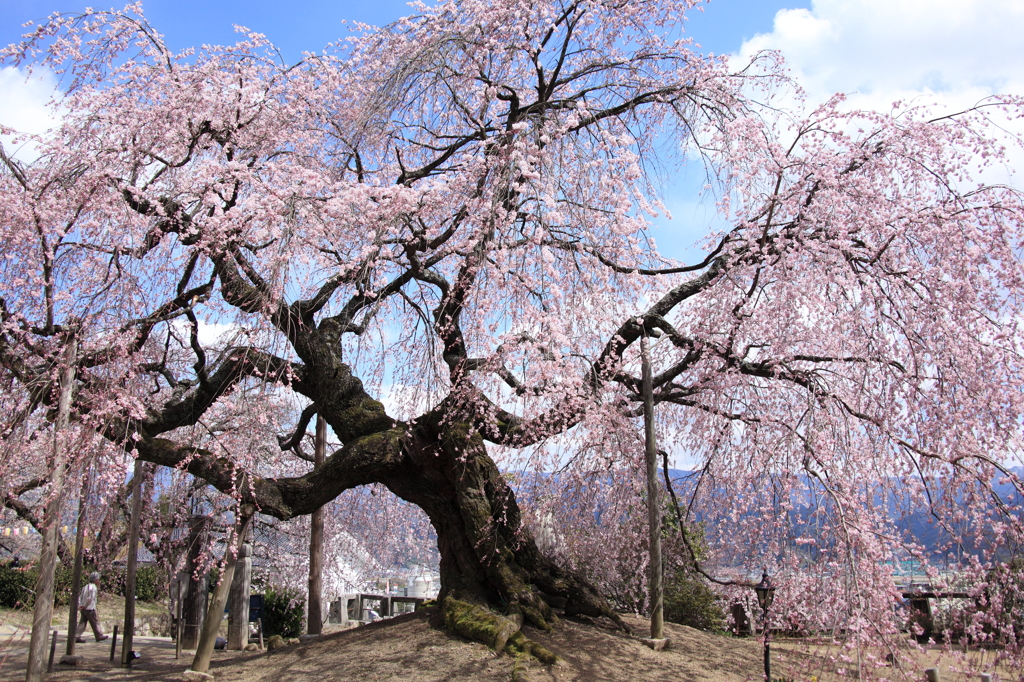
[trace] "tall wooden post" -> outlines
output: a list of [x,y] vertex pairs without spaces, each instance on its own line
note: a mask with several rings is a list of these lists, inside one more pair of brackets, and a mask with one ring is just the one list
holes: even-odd
[[228,650],[243,650],[248,643],[249,627],[249,614],[252,555],[252,544],[249,538],[252,531],[247,531],[245,536],[240,539],[240,545],[238,549],[238,557],[228,602],[229,618],[227,645]]
[[199,641],[200,629],[206,609],[208,572],[204,571],[201,575],[197,575],[204,554],[209,544],[209,528],[212,520],[209,516],[195,515],[190,519],[189,545],[186,566],[188,577],[187,590],[182,607],[182,623],[181,648],[187,650],[197,649]]
[[657,447],[654,418],[653,383],[649,354],[647,334],[641,335],[642,374],[645,433],[645,448],[647,475],[650,564],[649,588],[651,604],[651,638],[657,640],[664,639],[662,562],[661,549],[661,488],[658,480],[657,459]]
[[75,634],[77,629],[78,613],[77,609],[80,592],[83,562],[83,557],[87,504],[90,487],[90,473],[86,472],[83,482],[79,502],[79,508],[76,523],[76,537],[74,566],[72,580],[72,592],[69,607],[69,623],[66,650],[66,657],[74,656],[76,639]]
[[[307,612],[307,633],[313,635],[321,634],[323,621],[321,607],[322,591],[323,545],[324,512],[322,507],[314,511],[311,517],[310,549]],[[318,414],[317,418],[314,455],[314,468],[319,468],[325,460],[326,440],[326,423],[322,416]]]
[[121,665],[125,667],[130,665],[134,631],[137,561],[143,492],[143,460],[136,459],[134,467],[131,518],[130,520],[125,595],[124,628],[122,640]]
[[240,545],[239,540],[244,537],[255,510],[252,505],[243,505],[236,523],[234,536],[228,544],[221,579],[215,589],[214,594],[204,621],[202,631],[191,668],[192,671],[205,673],[208,671],[217,636],[223,616],[225,606],[236,568],[239,553],[232,551],[232,545]]
[[57,416],[54,428],[53,452],[50,467],[50,487],[49,498],[45,506],[39,567],[39,574],[36,585],[36,594],[26,676],[26,682],[40,682],[44,677],[51,620],[53,613],[54,576],[57,557],[57,549],[61,507],[63,500],[64,472],[66,465],[65,449],[67,445],[60,436],[65,436],[69,422],[77,353],[77,336],[72,332],[67,336],[60,381],[60,392]]

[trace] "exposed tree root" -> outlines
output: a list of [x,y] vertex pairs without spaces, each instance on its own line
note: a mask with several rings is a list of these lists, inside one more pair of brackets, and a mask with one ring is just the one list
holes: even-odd
[[483,642],[497,652],[504,652],[515,659],[512,671],[512,682],[527,682],[528,664],[530,660],[537,660],[546,665],[554,665],[560,660],[558,656],[543,646],[527,638],[521,631],[523,616],[516,613],[509,617],[502,616],[482,607],[449,596],[444,599],[442,606],[446,628],[451,632],[475,641]]
[[532,657],[547,665],[555,665],[560,659],[557,655],[541,645],[525,637],[520,630],[511,636],[505,646],[505,652],[512,656],[519,658],[527,658]]
[[498,652],[504,651],[509,638],[520,631],[521,621],[501,616],[479,606],[450,597],[444,598],[442,606],[446,629],[468,639],[481,642]]
[[529,679],[527,675],[528,667],[528,658],[524,656],[516,658],[511,673],[511,682],[529,682]]

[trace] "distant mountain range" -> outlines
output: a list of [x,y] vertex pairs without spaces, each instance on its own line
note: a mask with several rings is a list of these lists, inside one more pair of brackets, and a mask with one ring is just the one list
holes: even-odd
[[[928,509],[919,508],[901,514],[897,508],[895,499],[890,498],[887,502],[891,515],[896,521],[897,528],[903,531],[905,537],[924,547],[928,553],[938,557],[946,556],[955,557],[976,552],[981,548],[967,537],[960,547],[953,546],[951,534],[941,526]],[[1024,507],[1024,501],[1011,483],[999,483],[997,479],[992,485],[992,490],[1007,506],[1015,506],[1018,510]],[[800,530],[811,527],[810,516],[813,510],[805,506],[793,510],[791,522],[794,538],[804,535]],[[678,469],[669,469],[670,478],[674,483],[677,495],[688,485],[688,481],[696,472]],[[1009,469],[1016,475],[1024,478],[1024,466]],[[937,499],[942,495],[933,491],[933,496]],[[1018,517],[1024,520],[1024,512]]]

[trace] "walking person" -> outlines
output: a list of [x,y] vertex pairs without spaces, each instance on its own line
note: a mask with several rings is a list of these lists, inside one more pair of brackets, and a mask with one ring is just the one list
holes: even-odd
[[76,634],[76,643],[85,643],[83,636],[87,622],[91,626],[97,642],[108,639],[107,635],[103,634],[98,620],[96,611],[98,595],[98,587],[101,577],[99,572],[93,572],[90,576],[90,581],[82,590],[79,596],[79,603],[78,607],[81,615]]

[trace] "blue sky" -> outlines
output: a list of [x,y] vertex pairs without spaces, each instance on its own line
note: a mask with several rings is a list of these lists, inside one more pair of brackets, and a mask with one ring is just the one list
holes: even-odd
[[[282,51],[289,61],[299,60],[302,51],[317,51],[329,42],[347,35],[348,30],[342,21],[357,21],[379,25],[388,23],[412,12],[404,0],[378,0],[371,2],[295,0],[289,3],[272,0],[216,0],[209,2],[194,0],[145,0],[143,5],[146,16],[158,31],[163,33],[171,46],[177,49],[204,44],[234,42],[232,24],[239,24],[267,35]],[[705,49],[718,53],[737,52],[744,41],[759,33],[770,33],[775,12],[784,8],[810,8],[810,0],[712,0],[702,13],[692,12],[691,31]],[[0,42],[7,44],[18,39],[22,31],[21,24],[30,20],[39,21],[53,11],[80,11],[91,4],[95,8],[107,7],[102,0],[29,0],[0,0]]]
[[[144,0],[143,9],[150,23],[163,34],[171,48],[176,50],[206,44],[234,42],[237,38],[233,28],[235,24],[266,34],[289,62],[298,61],[304,51],[318,51],[326,44],[349,34],[351,21],[381,25],[388,23],[412,12],[405,0],[379,0],[372,2],[301,0],[285,3],[268,0],[216,0],[210,3],[191,0]],[[774,17],[780,9],[810,8],[810,0],[710,0],[701,11],[691,11],[687,31],[705,51],[723,54],[739,52],[745,41],[772,31]],[[688,186],[667,188],[667,193],[683,199],[667,202],[673,213],[679,211],[685,219],[672,223],[672,229],[658,229],[656,236],[659,245],[676,257],[689,260],[697,254],[692,245],[706,230],[715,213],[713,202],[705,204],[693,200],[704,180],[698,172],[693,178],[675,177]],[[0,0],[0,44],[16,42],[25,30],[21,25],[28,21],[42,22],[52,11],[79,12],[89,5],[89,0]],[[24,126],[4,115],[5,80],[0,72],[0,121],[20,129]],[[43,118],[26,109],[20,118],[35,123]],[[17,74],[7,73],[7,86],[14,86]],[[94,8],[106,7],[102,0],[92,0]],[[41,100],[44,94],[40,88],[35,101]],[[8,108],[18,98],[11,94]]]

